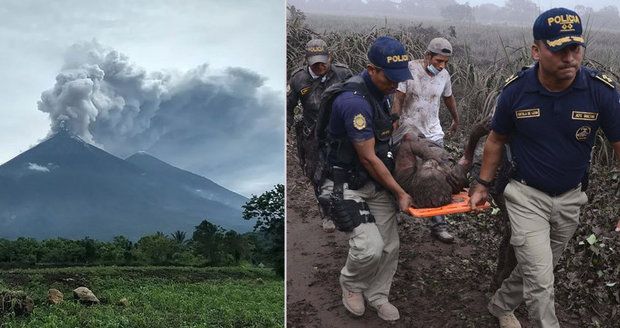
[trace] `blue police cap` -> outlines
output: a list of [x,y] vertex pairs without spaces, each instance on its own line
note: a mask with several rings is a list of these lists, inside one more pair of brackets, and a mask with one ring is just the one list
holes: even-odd
[[549,49],[554,52],[558,51],[569,45],[577,44],[583,46],[585,41],[582,35],[582,20],[576,12],[565,8],[554,8],[544,12],[538,16],[533,25],[533,35],[535,40],[542,40]]
[[368,60],[374,65],[382,69],[388,79],[394,82],[402,82],[413,78],[408,67],[409,56],[405,50],[404,46],[397,40],[388,36],[382,36],[377,38],[368,51]]

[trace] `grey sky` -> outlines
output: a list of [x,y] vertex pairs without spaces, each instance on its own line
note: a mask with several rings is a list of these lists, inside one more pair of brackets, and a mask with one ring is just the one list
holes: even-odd
[[[531,0],[535,3],[543,10],[549,9],[555,7],[560,7],[573,8],[577,5],[580,5],[593,8],[594,10],[598,10],[606,6],[611,6],[609,5],[618,6],[620,1],[616,0],[604,0],[588,1],[588,2],[581,0]],[[479,5],[485,3],[490,3],[495,4],[499,6],[503,6],[506,1],[504,0],[497,0],[493,1],[489,0],[456,0],[456,2],[463,4],[467,2],[472,6]]]
[[[284,2],[280,0],[251,0],[239,2],[208,0],[184,1],[150,0],[126,1],[122,0],[102,1],[69,0],[65,1],[4,0],[0,6],[0,85],[0,165],[39,142],[51,130],[48,114],[37,110],[37,101],[41,99],[41,93],[54,87],[56,77],[65,62],[65,53],[74,43],[96,41],[127,56],[132,63],[148,72],[158,71],[174,75],[182,75],[204,64],[208,65],[209,76],[226,76],[230,67],[243,68],[263,79],[262,86],[256,86],[259,99],[270,98],[253,112],[247,110],[242,113],[250,117],[261,117],[261,111],[268,111],[272,122],[262,123],[261,128],[271,130],[268,138],[262,141],[271,144],[262,146],[259,140],[250,135],[240,138],[239,142],[254,141],[246,147],[261,148],[266,156],[252,172],[251,167],[256,158],[245,158],[240,150],[221,156],[238,164],[236,169],[244,174],[227,171],[224,163],[217,163],[219,156],[205,156],[204,161],[210,161],[208,168],[200,165],[195,158],[161,158],[187,169],[212,169],[218,176],[196,171],[243,195],[258,194],[284,181],[283,128],[285,69],[285,50]],[[276,134],[282,136],[281,140],[274,140]],[[281,122],[277,113],[282,113]],[[279,154],[274,147],[280,147]]]

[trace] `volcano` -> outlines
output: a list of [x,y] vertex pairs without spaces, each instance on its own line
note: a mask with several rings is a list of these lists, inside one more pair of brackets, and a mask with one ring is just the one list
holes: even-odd
[[0,238],[32,237],[39,239],[60,237],[74,239],[89,237],[105,241],[121,234],[135,241],[142,236],[160,231],[167,234],[177,230],[185,231],[191,234],[196,226],[205,219],[226,229],[244,232],[250,231],[253,223],[242,219],[242,205],[248,202],[246,198],[225,188],[206,178],[175,167],[145,153],[134,154],[125,160],[108,153],[61,129],[51,137],[0,166]]

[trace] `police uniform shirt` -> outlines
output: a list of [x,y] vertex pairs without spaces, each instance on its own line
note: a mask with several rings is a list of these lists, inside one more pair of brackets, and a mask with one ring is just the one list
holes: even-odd
[[345,64],[335,63],[330,66],[330,69],[326,75],[322,77],[316,77],[316,75],[312,74],[309,66],[305,66],[304,68],[300,68],[293,73],[290,79],[287,92],[287,113],[292,120],[293,111],[295,107],[300,99],[303,109],[304,120],[314,122],[318,114],[318,110],[320,103],[320,98],[324,90],[331,85],[345,80],[353,75]]
[[[346,91],[337,96],[334,100],[329,124],[328,131],[334,138],[340,138],[346,135],[351,142],[359,142],[368,140],[374,137],[373,120],[373,108],[367,99],[356,93],[350,91]],[[361,74],[370,93],[381,105],[386,98],[372,82],[366,69]]]
[[591,150],[593,146],[597,129],[601,127],[610,142],[620,141],[620,101],[618,93],[610,82],[604,83],[596,77],[596,73],[584,66],[579,70],[573,83],[567,90],[560,92],[551,92],[545,89],[537,78],[538,63],[535,66],[519,73],[519,77],[505,87],[500,95],[492,123],[492,130],[501,135],[510,135],[511,151],[517,167],[516,174],[514,178],[544,192],[556,195],[575,188],[581,181],[589,164]]

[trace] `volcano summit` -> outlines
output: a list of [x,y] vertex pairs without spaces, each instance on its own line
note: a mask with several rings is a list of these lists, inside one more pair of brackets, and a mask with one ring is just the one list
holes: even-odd
[[137,153],[124,160],[106,152],[61,129],[46,140],[0,166],[0,238],[32,237],[37,238],[52,238],[59,237],[77,239],[87,236],[92,238],[106,240],[118,235],[123,235],[133,240],[157,231],[168,233],[178,230],[190,232],[204,219],[223,228],[244,232],[251,230],[252,223],[242,219],[241,207],[248,199],[224,188],[208,179],[177,168],[145,153]]

